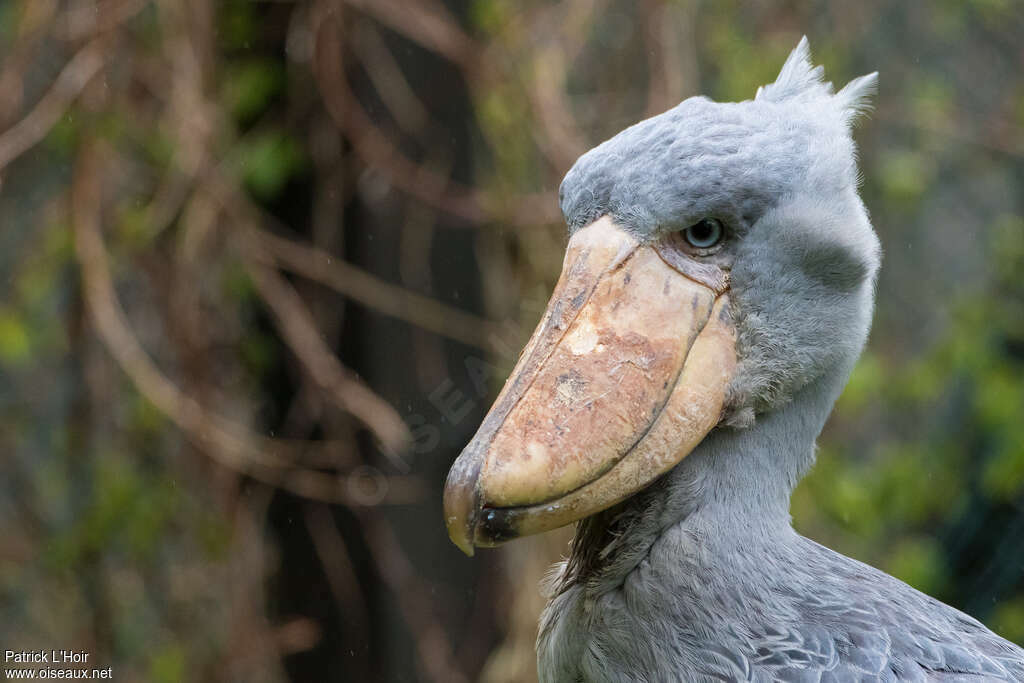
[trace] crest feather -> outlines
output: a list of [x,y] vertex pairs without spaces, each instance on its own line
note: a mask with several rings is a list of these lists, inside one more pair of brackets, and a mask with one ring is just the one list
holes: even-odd
[[871,110],[872,106],[870,99],[877,91],[878,77],[878,71],[853,79],[836,94],[835,98],[838,102],[844,114],[845,120],[849,123]]
[[870,97],[877,91],[878,72],[876,72],[853,79],[835,95],[832,83],[824,80],[824,67],[812,65],[808,39],[804,36],[786,60],[775,82],[758,89],[755,100],[779,102],[811,102],[827,98],[835,103],[842,116],[844,122],[849,124],[860,115],[871,109]]
[[824,69],[820,66],[816,67],[812,64],[808,39],[804,36],[785,62],[775,82],[759,89],[755,99],[773,101],[808,101],[831,95],[833,91],[832,84],[824,81]]

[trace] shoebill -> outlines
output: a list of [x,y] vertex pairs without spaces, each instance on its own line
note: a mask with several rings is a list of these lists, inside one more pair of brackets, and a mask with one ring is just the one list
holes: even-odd
[[579,521],[568,559],[556,568],[537,643],[540,680],[545,681],[1024,681],[1024,650],[990,632],[976,620],[871,567],[827,549],[793,531],[788,510],[791,491],[813,462],[817,437],[865,342],[871,319],[880,248],[860,198],[851,127],[876,85],[877,74],[857,78],[836,93],[811,61],[805,38],[786,61],[776,81],[759,89],[753,100],[723,104],[699,96],[627,129],[580,157],[561,185],[560,202],[570,233],[564,267],[548,308],[489,414],[448,475],[444,505],[450,537],[465,552]]

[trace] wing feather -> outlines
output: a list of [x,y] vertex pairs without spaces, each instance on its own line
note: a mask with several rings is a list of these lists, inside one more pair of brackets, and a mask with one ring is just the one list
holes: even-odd
[[[755,676],[764,675],[766,680],[873,681],[963,681],[973,683],[984,681],[1024,681],[1024,650],[999,637],[972,618],[875,569],[846,557],[806,540],[820,565],[829,567],[817,592],[798,596],[798,616],[795,629],[782,635],[777,627],[750,638]],[[804,673],[817,670],[818,678],[808,679]]]

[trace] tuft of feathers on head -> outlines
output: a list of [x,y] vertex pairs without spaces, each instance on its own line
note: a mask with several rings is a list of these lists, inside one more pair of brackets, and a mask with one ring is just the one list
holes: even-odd
[[787,101],[794,102],[809,102],[833,95],[834,90],[831,83],[824,81],[824,69],[820,66],[815,67],[811,61],[808,38],[804,36],[786,60],[775,82],[758,89],[755,99],[779,102]]
[[875,72],[853,79],[836,94],[831,82],[824,81],[824,67],[812,65],[808,39],[805,35],[788,57],[774,83],[760,87],[754,100],[778,102],[816,102],[825,99],[835,104],[845,124],[850,124],[858,117],[871,109],[870,97],[876,92],[879,73]]
[[835,98],[840,106],[846,123],[851,124],[861,115],[865,114],[871,110],[872,106],[870,99],[877,91],[878,71],[853,79],[836,94]]

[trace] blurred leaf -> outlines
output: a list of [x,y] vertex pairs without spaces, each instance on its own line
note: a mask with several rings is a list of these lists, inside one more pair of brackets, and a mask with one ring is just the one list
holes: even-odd
[[152,557],[158,550],[165,529],[175,518],[175,513],[179,512],[179,501],[176,487],[168,480],[161,478],[147,481],[144,486],[144,493],[133,500],[131,506],[131,515],[126,521],[125,537],[130,551],[139,559],[144,560]]
[[976,384],[975,399],[975,414],[984,426],[995,432],[1003,430],[1013,423],[1019,420],[1024,412],[1024,387],[1021,376],[1016,376],[1002,367],[994,371],[984,373]]
[[854,369],[847,385],[840,397],[838,411],[858,411],[868,404],[877,401],[883,389],[886,376],[879,357],[871,352],[865,352],[860,359]]
[[46,143],[53,149],[60,153],[71,154],[77,146],[80,135],[80,128],[76,112],[72,110],[59,119],[46,136]]
[[259,114],[263,112],[271,99],[280,93],[284,84],[284,71],[279,63],[264,59],[247,61],[228,67],[224,79],[223,98],[236,120],[243,126],[249,123]]
[[167,426],[167,419],[161,411],[143,396],[137,395],[130,405],[129,424],[130,429],[146,435],[154,435]]
[[505,141],[530,138],[531,132],[528,127],[530,118],[525,96],[512,84],[490,89],[476,104],[476,112],[482,131],[494,143],[495,163],[495,176],[491,181],[498,187],[530,187],[534,181],[535,159],[530,145],[519,145],[501,144]]
[[969,0],[969,4],[985,19],[987,24],[994,28],[998,27],[999,23],[1009,18],[1014,10],[1019,11],[1019,5],[1013,0]]
[[997,605],[989,623],[996,632],[1013,641],[1019,643],[1024,642],[1024,595],[1011,600],[1007,600]]
[[87,558],[102,554],[130,553],[138,560],[144,560],[152,556],[164,536],[162,532],[178,510],[179,504],[176,488],[171,481],[159,477],[143,476],[134,464],[127,459],[111,453],[99,457],[92,473],[92,490],[87,508],[73,521],[72,525],[53,538],[46,554],[46,562],[58,569],[72,568]]
[[10,366],[22,366],[31,358],[31,339],[24,321],[17,313],[9,309],[0,309],[0,363]]
[[250,300],[255,296],[255,289],[251,279],[245,269],[241,264],[231,261],[221,271],[221,286],[226,293],[235,300],[239,302]]
[[71,257],[70,231],[67,225],[52,225],[44,228],[42,248],[32,261],[19,273],[16,283],[17,294],[28,310],[38,310],[45,306],[48,300],[59,294],[58,287],[61,283],[59,276],[65,273]]
[[23,2],[13,1],[14,0],[0,3],[0,38],[5,42],[11,41],[16,35],[23,11]]
[[1024,440],[1018,439],[1007,445],[985,463],[982,475],[982,484],[986,492],[994,499],[1011,502],[1019,496],[1020,492],[1024,490]]
[[891,149],[883,152],[877,171],[879,175],[878,180],[888,199],[893,202],[904,203],[916,202],[922,195],[927,187],[933,170],[930,162],[920,153],[908,150]]
[[912,90],[909,100],[912,106],[911,115],[917,124],[929,129],[940,130],[950,126],[954,107],[954,92],[950,87],[947,79],[936,74],[918,73],[912,81]]
[[229,525],[221,518],[213,514],[209,514],[201,518],[197,528],[200,545],[208,558],[213,559],[223,559],[227,557],[232,545],[232,531]]
[[943,561],[944,553],[936,541],[930,538],[907,538],[893,548],[886,563],[886,569],[893,575],[921,591],[932,594],[943,592],[947,581],[947,572]]
[[140,249],[146,247],[153,238],[149,223],[149,213],[146,206],[138,203],[123,202],[118,206],[116,226],[120,245],[133,249]]
[[740,101],[752,99],[760,86],[774,81],[780,66],[796,44],[799,36],[782,35],[767,43],[754,41],[742,33],[738,23],[733,21],[719,21],[714,23],[711,33],[708,38],[712,51],[718,56],[713,67],[717,69],[717,80],[713,89],[713,98],[719,101]]
[[151,658],[148,679],[156,683],[179,683],[191,678],[185,674],[187,669],[185,653],[177,644],[171,644],[160,649]]
[[240,355],[247,368],[254,374],[259,375],[266,372],[277,359],[277,346],[272,339],[260,334],[251,333],[241,340],[239,348]]
[[938,518],[953,508],[962,485],[955,463],[949,463],[937,450],[926,449],[922,444],[913,443],[904,445],[891,444],[886,447],[874,465],[878,480],[871,485],[877,496],[877,504],[886,506],[887,523],[910,526],[924,524],[933,518]]
[[259,21],[254,4],[245,0],[230,0],[220,5],[219,29],[219,38],[226,48],[238,50],[250,48],[252,44],[258,37]]
[[492,34],[506,28],[509,23],[515,19],[513,10],[514,6],[504,2],[492,0],[473,0],[470,6],[469,13],[471,24],[484,34]]
[[242,179],[246,186],[259,200],[270,200],[277,196],[290,178],[304,168],[305,159],[302,148],[294,138],[279,131],[270,131],[241,140],[236,148],[235,153]]

